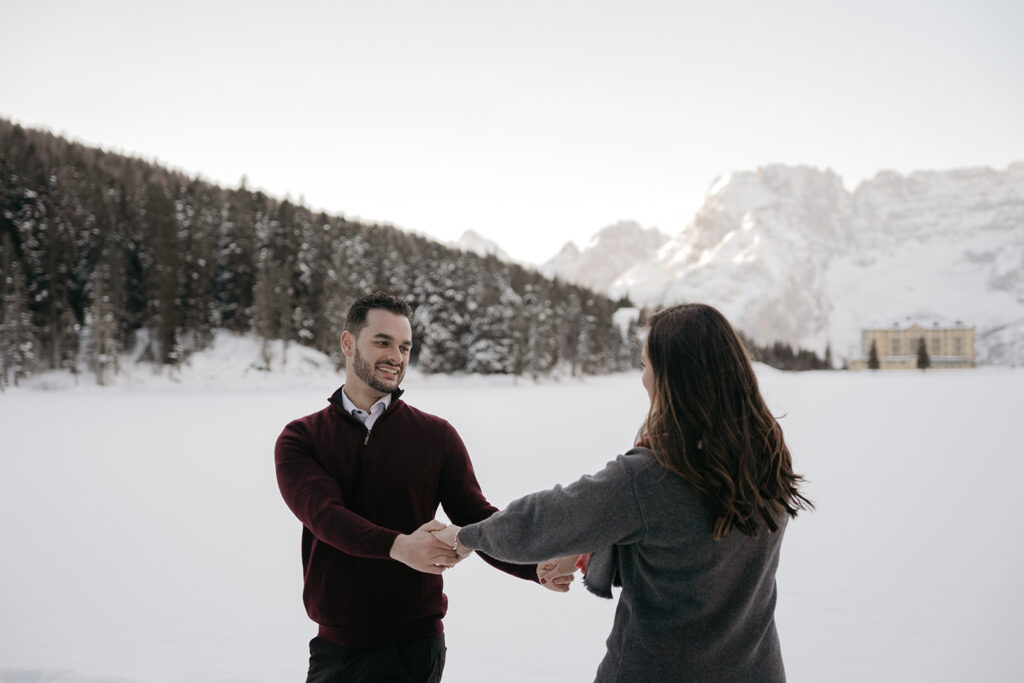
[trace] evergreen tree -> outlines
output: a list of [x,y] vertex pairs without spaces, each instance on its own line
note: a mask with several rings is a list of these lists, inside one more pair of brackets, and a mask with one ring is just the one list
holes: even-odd
[[[597,316],[588,312],[582,312],[580,316],[575,354],[576,365],[573,371],[573,375],[601,374],[609,371],[611,365],[605,362],[604,349],[609,347],[608,340],[610,335],[602,334],[608,330],[600,325]],[[617,350],[614,346],[611,350],[612,354],[616,354]]]
[[302,344],[308,346],[315,346],[319,343],[326,347],[326,340],[318,339],[319,331],[327,328],[327,320],[324,308],[324,284],[328,264],[329,242],[323,238],[323,231],[316,228],[316,223],[325,223],[323,219],[316,221],[306,208],[299,206],[296,210],[294,220],[294,231],[298,246],[296,250],[292,287],[293,307],[290,325],[296,339]]
[[256,279],[250,316],[253,324],[253,331],[260,337],[263,369],[268,370],[272,367],[272,359],[269,352],[271,340],[281,340],[286,343],[290,330],[290,307],[285,300],[289,275],[288,264],[277,263],[272,259],[269,248],[260,249],[259,265],[256,270]]
[[917,368],[924,370],[930,367],[931,363],[925,340],[923,337],[919,339],[917,349]]
[[[42,320],[39,327],[41,352],[45,355],[49,369],[75,369],[81,308],[72,309],[72,299],[80,303],[83,298],[76,289],[80,284],[75,267],[78,262],[76,232],[83,213],[75,201],[77,173],[69,163],[59,165],[48,177],[45,192],[48,220],[39,226],[46,233],[42,236],[45,256],[39,279],[38,294],[33,293],[31,300],[35,311]],[[71,149],[66,149],[65,160],[71,153]]]
[[222,210],[217,243],[217,262],[214,283],[215,298],[221,325],[235,332],[244,332],[250,328],[250,311],[253,301],[256,258],[255,231],[256,209],[253,197],[244,187],[244,180],[243,187],[227,196],[227,203]]
[[869,350],[868,359],[868,369],[876,370],[880,368],[880,363],[876,341],[872,340]]
[[494,262],[485,261],[485,267],[492,272],[485,274],[486,284],[483,305],[479,307],[469,321],[471,341],[467,351],[466,370],[471,373],[490,374],[516,374],[517,344],[521,342],[517,332],[516,320],[522,300],[512,289],[508,280],[508,270]]
[[633,318],[629,320],[625,328],[619,330],[620,339],[615,357],[615,371],[621,371],[640,367],[640,355],[642,350],[641,337],[641,331],[637,319]]
[[146,224],[150,236],[142,246],[143,263],[146,273],[146,288],[148,292],[151,346],[149,353],[153,360],[159,363],[175,364],[181,360],[181,328],[182,314],[181,299],[182,251],[176,212],[170,189],[157,184],[148,186],[145,210]]
[[418,362],[421,369],[428,373],[449,373],[465,371],[467,362],[467,350],[462,341],[468,337],[469,321],[463,277],[465,273],[458,270],[459,262],[443,258],[441,245],[429,245],[420,255],[414,287],[418,295],[412,323]]
[[28,307],[27,292],[22,271],[17,262],[13,259],[10,236],[5,233],[3,243],[3,272],[0,326],[0,387],[10,385],[17,386],[21,380],[32,374],[37,363],[37,340],[31,314]]
[[193,181],[185,187],[181,198],[183,267],[181,303],[182,313],[182,327],[187,338],[186,352],[203,349],[212,342],[214,331],[219,322],[215,297],[215,284],[217,253],[217,240],[221,222],[220,196],[211,187],[199,181]]
[[530,374],[536,380],[539,376],[555,371],[561,361],[563,320],[560,308],[560,285],[546,280],[540,280],[536,285],[537,300],[528,310],[530,317],[530,325],[528,341]]
[[528,373],[535,382],[538,378],[539,374],[536,363],[538,327],[542,320],[543,312],[537,286],[533,283],[525,284],[519,312],[515,317],[514,335],[516,342],[512,371],[514,375],[518,377]]
[[111,298],[107,293],[110,280],[109,267],[104,263],[94,272],[91,290],[91,301],[86,310],[82,336],[82,365],[95,373],[97,384],[102,385],[106,384],[110,378],[118,373],[120,365],[121,341],[114,309]]
[[573,290],[566,301],[563,316],[563,347],[562,358],[568,363],[570,376],[578,376],[580,353],[582,342],[582,333],[583,313],[579,295]]

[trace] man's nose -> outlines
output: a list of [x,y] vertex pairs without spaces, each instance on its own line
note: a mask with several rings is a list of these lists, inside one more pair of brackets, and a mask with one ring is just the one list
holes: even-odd
[[392,347],[388,349],[386,356],[386,360],[396,365],[400,365],[402,361],[402,357],[401,352],[396,348]]

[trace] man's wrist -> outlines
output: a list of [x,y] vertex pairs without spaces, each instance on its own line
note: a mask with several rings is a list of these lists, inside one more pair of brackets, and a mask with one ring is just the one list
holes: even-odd
[[390,558],[398,560],[399,559],[398,555],[403,539],[404,534],[397,534],[393,540],[390,548],[388,554]]

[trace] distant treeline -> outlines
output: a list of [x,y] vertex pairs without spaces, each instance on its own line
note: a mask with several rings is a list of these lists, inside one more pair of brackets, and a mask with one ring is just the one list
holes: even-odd
[[496,373],[537,376],[557,371],[575,375],[608,373],[637,365],[636,337],[614,326],[611,315],[623,303],[493,258],[462,252],[385,225],[369,225],[322,213],[245,188],[225,189],[139,159],[106,152],[0,120],[0,387],[49,368],[95,373],[101,384],[117,371],[123,350],[136,349],[140,359],[174,366],[210,344],[217,328],[315,347],[342,364],[338,340],[348,306],[357,295],[383,289],[407,299],[414,308],[415,363],[426,372]]
[[[748,335],[737,329],[737,334],[752,359],[777,369],[795,371],[822,370],[834,370],[830,345],[826,349],[824,357],[818,356],[815,352],[790,345],[783,342],[776,342],[766,345],[757,344]],[[641,330],[646,327],[651,316],[655,311],[648,308],[642,308],[638,316],[638,326]]]
[[739,332],[740,337],[746,346],[753,359],[778,369],[802,371],[813,370],[834,370],[830,345],[826,349],[824,357],[819,357],[815,352],[800,348],[795,348],[786,343],[778,342],[768,345],[758,345],[745,335]]

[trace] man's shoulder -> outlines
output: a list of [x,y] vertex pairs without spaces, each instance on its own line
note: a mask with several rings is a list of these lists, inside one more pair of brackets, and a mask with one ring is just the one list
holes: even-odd
[[445,419],[417,408],[411,405],[403,400],[399,399],[394,407],[396,413],[396,417],[401,416],[402,419],[414,424],[421,428],[442,431],[450,430],[454,431],[454,427]]
[[336,412],[329,404],[328,406],[309,414],[294,419],[288,422],[284,429],[285,432],[290,431],[306,429],[313,429],[327,420],[331,419],[332,413]]

